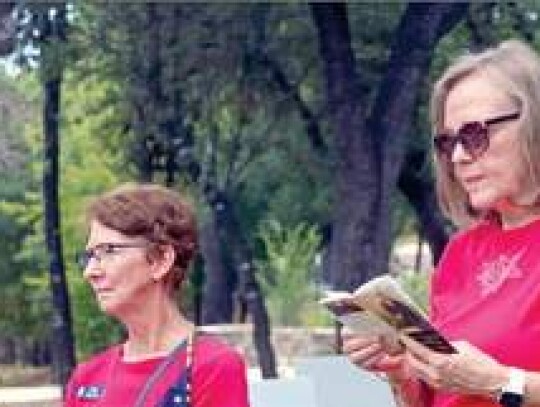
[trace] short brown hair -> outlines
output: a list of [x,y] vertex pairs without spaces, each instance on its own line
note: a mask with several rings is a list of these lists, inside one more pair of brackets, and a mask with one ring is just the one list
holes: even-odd
[[[481,72],[496,83],[499,88],[508,94],[520,110],[520,143],[524,161],[528,164],[530,177],[536,185],[540,185],[540,116],[538,112],[540,108],[540,59],[534,49],[519,40],[507,40],[497,46],[487,49],[482,52],[466,54],[449,66],[434,86],[431,101],[431,120],[433,133],[440,131],[444,124],[444,107],[448,94],[454,86],[462,80]],[[467,195],[463,188],[452,174],[447,164],[441,160],[435,155],[435,162],[437,190],[440,205],[443,211],[457,225],[464,226],[493,214],[487,213],[478,213],[470,207]]]
[[186,272],[197,248],[196,224],[192,208],[179,194],[167,188],[153,184],[139,184],[129,183],[120,186],[94,199],[89,205],[86,212],[88,224],[94,220],[129,237],[141,237],[157,247],[170,244],[176,252],[176,259],[168,278],[174,290],[178,289],[185,278]]

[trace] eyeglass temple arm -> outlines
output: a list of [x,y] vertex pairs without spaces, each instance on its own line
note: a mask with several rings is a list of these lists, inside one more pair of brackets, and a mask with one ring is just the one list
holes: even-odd
[[491,119],[489,119],[485,121],[485,125],[491,125],[510,120],[514,120],[520,117],[520,112],[515,112],[513,113],[507,114],[502,116]]

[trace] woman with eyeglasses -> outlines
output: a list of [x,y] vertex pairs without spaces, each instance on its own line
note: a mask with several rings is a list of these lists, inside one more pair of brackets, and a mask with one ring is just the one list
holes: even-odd
[[102,310],[122,323],[127,333],[125,342],[111,347],[77,366],[66,389],[64,407],[248,407],[245,367],[239,355],[217,339],[196,334],[195,326],[178,310],[177,296],[197,246],[195,221],[190,206],[174,191],[155,185],[142,185],[129,184],[120,187],[95,199],[87,210],[89,233],[86,249],[78,256],[78,260]]
[[452,342],[458,353],[445,354],[432,351],[407,338],[403,338],[404,347],[400,353],[390,353],[380,338],[357,335],[345,339],[344,348],[352,362],[367,370],[386,373],[401,406],[444,407],[479,407],[540,405],[540,60],[532,48],[513,39],[481,53],[464,55],[445,71],[434,87],[431,106],[434,135],[436,182],[441,208],[461,230],[449,243],[431,279],[430,300],[430,320]]

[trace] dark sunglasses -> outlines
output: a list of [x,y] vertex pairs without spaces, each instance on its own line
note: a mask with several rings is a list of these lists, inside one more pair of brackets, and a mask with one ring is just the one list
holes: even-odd
[[475,121],[464,123],[456,133],[446,131],[436,135],[434,138],[434,144],[437,154],[446,161],[450,161],[455,148],[458,143],[462,146],[466,153],[473,158],[477,158],[483,154],[489,147],[489,126],[507,121],[515,120],[520,117],[520,113],[516,112],[499,116],[483,121]]
[[96,259],[96,261],[101,262],[104,258],[118,254],[121,249],[132,248],[143,248],[148,246],[148,244],[142,243],[101,243],[92,248],[87,249],[80,252],[76,254],[76,261],[79,267],[83,270],[85,270],[92,259]]

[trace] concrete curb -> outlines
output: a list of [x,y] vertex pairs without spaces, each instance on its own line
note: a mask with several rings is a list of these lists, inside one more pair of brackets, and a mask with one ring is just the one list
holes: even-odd
[[57,386],[41,386],[37,387],[6,387],[0,388],[0,407],[39,407],[53,407],[60,406],[61,394],[61,389]]

